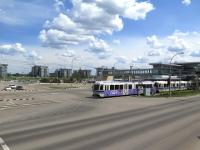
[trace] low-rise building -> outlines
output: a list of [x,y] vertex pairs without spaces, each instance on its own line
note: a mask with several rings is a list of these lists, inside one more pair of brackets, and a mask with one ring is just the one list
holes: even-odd
[[96,68],[96,80],[107,80],[109,77],[111,80],[110,76],[113,76],[114,79],[133,80],[133,79],[140,80],[148,79],[153,80],[168,80],[170,75],[172,80],[176,80],[183,79],[187,80],[187,78],[191,78],[200,73],[200,62],[187,62],[185,63],[166,64],[158,63],[151,63],[149,64],[153,67],[145,69],[136,69],[131,66],[130,69],[123,69],[107,68],[104,67]]

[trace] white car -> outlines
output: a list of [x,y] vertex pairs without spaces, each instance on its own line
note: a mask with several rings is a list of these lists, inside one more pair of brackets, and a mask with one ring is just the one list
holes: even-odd
[[5,91],[9,91],[13,89],[10,87],[5,87],[4,89]]
[[8,86],[12,89],[16,89],[17,86],[15,85],[10,85]]

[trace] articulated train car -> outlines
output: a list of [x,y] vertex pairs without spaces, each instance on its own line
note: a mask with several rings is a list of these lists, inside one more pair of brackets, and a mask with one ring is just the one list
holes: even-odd
[[[143,94],[144,90],[144,89],[148,88],[151,89],[151,93],[155,93],[157,92],[170,90],[169,89],[167,81],[148,81],[132,82],[114,81],[98,81],[94,83],[93,88],[93,96],[104,97],[122,96],[129,95],[138,95]],[[171,90],[182,90],[186,89],[191,86],[191,82],[181,81],[171,81]]]
[[129,95],[139,95],[143,93],[143,89],[146,88],[152,88],[154,84],[155,83],[150,81],[138,82],[127,82],[109,81],[98,81],[100,82],[95,82],[95,84],[93,86],[93,96],[104,97],[122,96]]
[[[191,85],[191,82],[185,81],[171,81],[171,90],[185,90],[191,87],[192,83]],[[169,90],[169,86],[167,81],[155,81],[155,85],[154,83],[155,88],[159,91],[167,91]]]
[[93,86],[93,96],[106,97],[118,96],[129,95],[137,95],[138,93],[137,89],[136,88],[136,83],[132,82],[119,82],[111,81],[113,82],[102,81],[98,81],[100,82],[96,82]]

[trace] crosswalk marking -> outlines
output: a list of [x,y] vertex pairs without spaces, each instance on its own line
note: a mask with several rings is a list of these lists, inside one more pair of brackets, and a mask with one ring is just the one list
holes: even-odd
[[4,150],[10,150],[10,149],[2,138],[0,136],[0,144],[3,149]]

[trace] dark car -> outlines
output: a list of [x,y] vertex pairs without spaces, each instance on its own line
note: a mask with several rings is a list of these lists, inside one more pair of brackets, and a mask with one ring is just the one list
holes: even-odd
[[17,85],[16,90],[24,90],[23,86],[18,86]]

